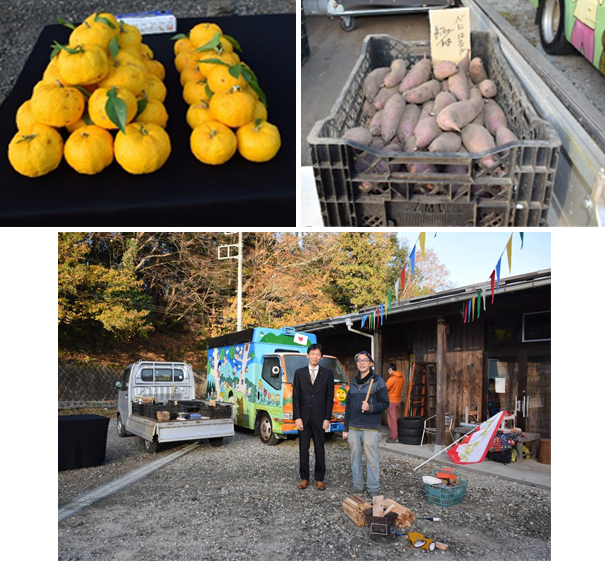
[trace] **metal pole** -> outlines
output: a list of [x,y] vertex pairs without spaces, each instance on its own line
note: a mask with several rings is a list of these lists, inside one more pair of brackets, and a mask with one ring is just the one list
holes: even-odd
[[239,232],[238,253],[238,331],[242,331],[242,271],[243,251],[242,236],[242,232]]

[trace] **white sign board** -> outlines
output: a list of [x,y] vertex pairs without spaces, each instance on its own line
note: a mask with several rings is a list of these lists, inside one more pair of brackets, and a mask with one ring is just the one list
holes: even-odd
[[431,56],[433,64],[443,60],[450,60],[458,64],[462,60],[468,55],[470,59],[470,31],[471,25],[469,8],[454,8],[456,9],[433,10],[429,11],[430,21],[430,30]]

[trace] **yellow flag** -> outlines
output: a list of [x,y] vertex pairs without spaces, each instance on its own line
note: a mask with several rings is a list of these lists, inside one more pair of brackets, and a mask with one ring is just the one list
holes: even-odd
[[508,242],[507,247],[507,252],[509,269],[509,273],[511,272],[512,266],[512,244],[513,236],[511,233],[511,236]]
[[423,261],[425,257],[425,237],[426,233],[425,232],[421,232],[419,236],[419,238],[421,250]]

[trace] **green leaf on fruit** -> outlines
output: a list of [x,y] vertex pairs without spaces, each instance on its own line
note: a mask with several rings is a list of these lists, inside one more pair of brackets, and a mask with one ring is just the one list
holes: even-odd
[[145,109],[148,103],[148,97],[144,97],[137,101],[137,113],[135,117],[135,118],[139,116]]
[[118,97],[117,88],[113,87],[108,91],[105,108],[107,115],[111,122],[116,125],[123,134],[126,134],[125,127],[126,127],[127,109],[126,103]]
[[220,36],[218,32],[216,32],[213,37],[209,42],[202,46],[195,49],[196,52],[200,52],[209,51],[213,50],[218,52],[221,48]]
[[111,56],[115,59],[117,56],[119,52],[120,48],[118,40],[118,36],[114,36],[116,37],[113,37],[109,44],[109,49]]
[[241,52],[243,52],[240,45],[236,39],[231,36],[225,35],[223,33],[223,38],[228,40],[234,47],[236,49]]

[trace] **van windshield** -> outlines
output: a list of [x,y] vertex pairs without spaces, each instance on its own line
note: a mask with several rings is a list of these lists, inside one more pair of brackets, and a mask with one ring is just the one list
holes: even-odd
[[[307,367],[308,365],[307,355],[287,355],[284,357],[288,382],[293,382],[294,378],[294,374],[297,369]],[[342,367],[336,359],[332,357],[324,356],[320,362],[320,366],[330,369],[334,375],[334,383],[348,383],[346,376]]]

